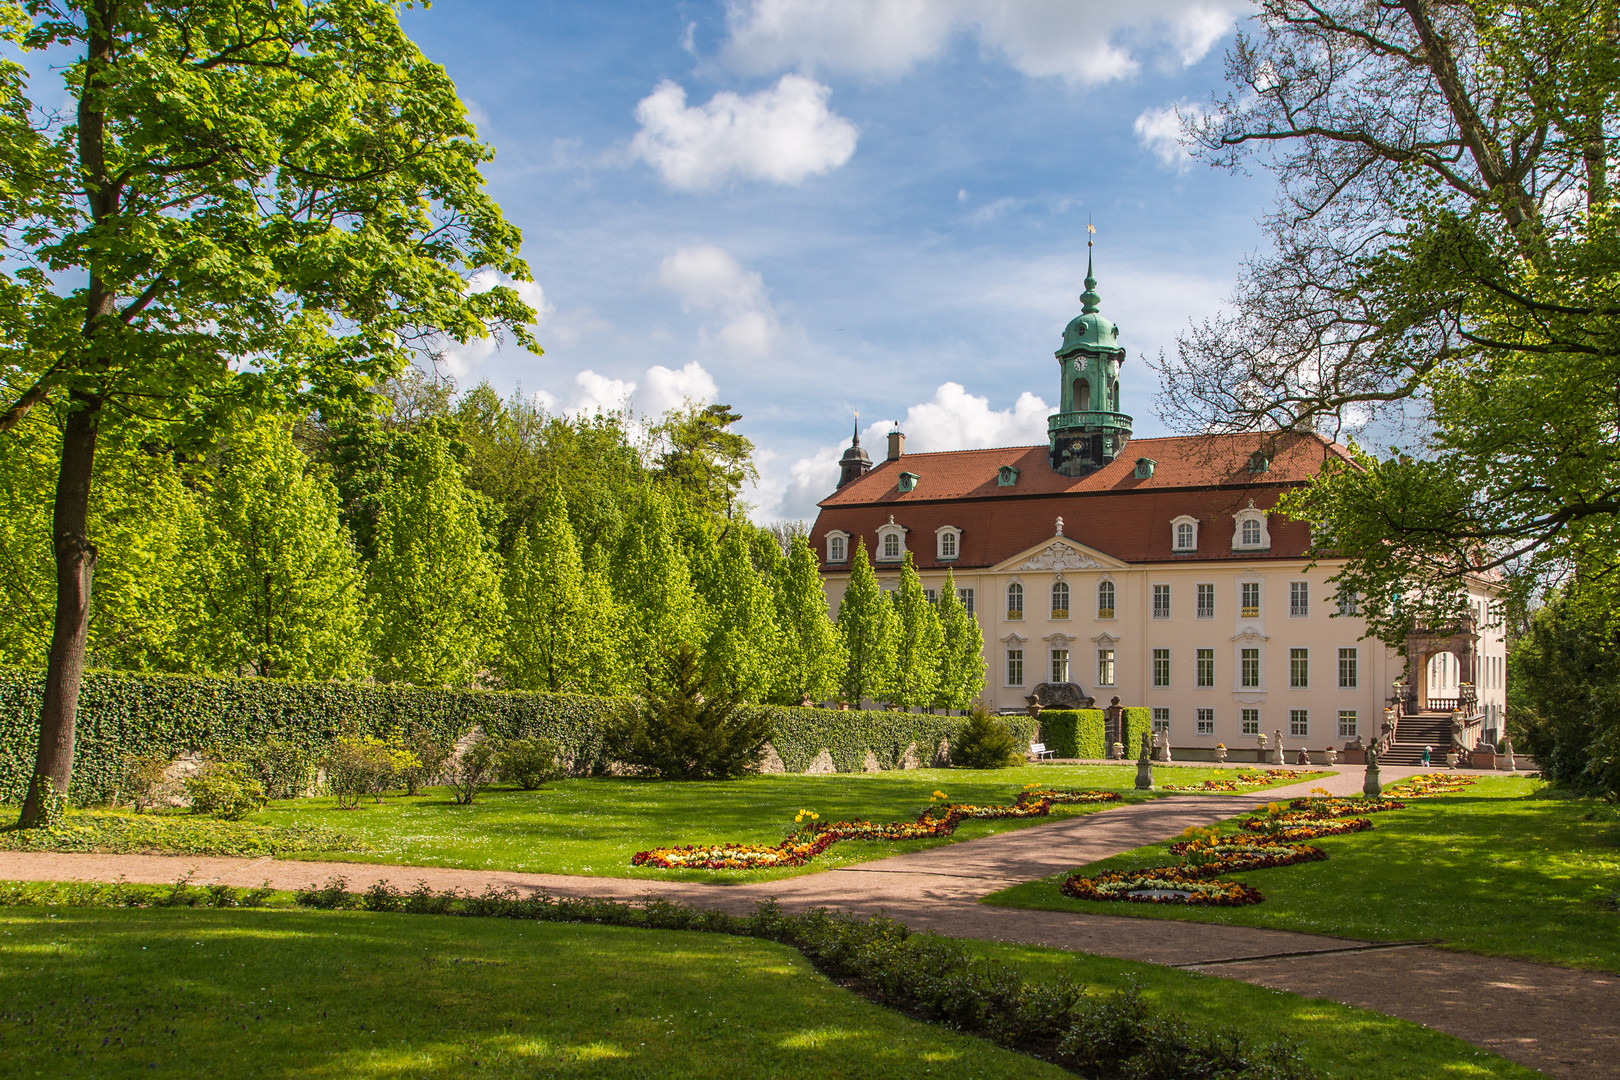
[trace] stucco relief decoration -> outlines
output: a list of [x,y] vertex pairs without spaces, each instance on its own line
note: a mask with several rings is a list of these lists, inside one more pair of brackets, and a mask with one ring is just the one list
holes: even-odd
[[1019,570],[1072,570],[1101,568],[1102,564],[1082,554],[1063,544],[1053,543],[1042,552],[1019,566]]

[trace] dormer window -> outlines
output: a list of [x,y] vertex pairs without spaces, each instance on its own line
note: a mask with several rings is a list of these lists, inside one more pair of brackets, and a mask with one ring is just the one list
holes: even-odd
[[1187,553],[1196,552],[1198,545],[1198,519],[1185,515],[1172,520],[1172,552],[1177,553]]
[[905,528],[895,523],[892,514],[888,522],[878,528],[878,562],[898,562],[902,560],[906,552],[905,537]]
[[999,467],[997,485],[1003,487],[1012,487],[1016,485],[1020,472],[1017,467],[1008,465]]
[[1156,465],[1156,461],[1145,457],[1137,459],[1134,475],[1136,479],[1147,479],[1153,476]]
[[827,548],[827,560],[829,564],[839,564],[847,561],[849,549],[849,534],[836,530],[828,533],[826,538]]
[[941,526],[936,532],[937,556],[939,560],[946,561],[957,559],[959,554],[961,530],[951,526]]
[[920,475],[908,471],[904,471],[899,474],[897,481],[897,485],[899,493],[908,493],[914,491],[920,478]]
[[1236,513],[1233,546],[1234,551],[1264,551],[1270,549],[1270,540],[1265,513],[1255,508],[1251,501],[1250,506]]

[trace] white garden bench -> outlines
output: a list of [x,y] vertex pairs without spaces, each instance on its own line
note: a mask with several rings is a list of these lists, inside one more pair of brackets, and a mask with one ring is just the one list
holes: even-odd
[[1053,758],[1055,755],[1054,751],[1048,749],[1044,743],[1030,743],[1030,754],[1034,759],[1039,760],[1046,758]]

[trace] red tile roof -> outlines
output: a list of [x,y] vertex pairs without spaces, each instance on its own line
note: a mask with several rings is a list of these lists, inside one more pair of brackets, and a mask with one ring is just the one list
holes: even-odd
[[[1233,514],[1251,502],[1259,509],[1268,510],[1286,489],[1308,481],[1330,457],[1349,458],[1344,448],[1313,435],[1244,434],[1130,440],[1121,459],[1084,478],[1065,477],[1049,469],[1046,446],[910,454],[887,462],[825,499],[811,541],[824,556],[826,533],[840,529],[853,537],[864,537],[870,555],[878,552],[877,529],[891,517],[907,529],[907,544],[920,568],[990,567],[1053,537],[1059,515],[1067,537],[1126,562],[1302,557],[1309,543],[1309,527],[1274,516],[1267,523],[1272,545],[1267,552],[1232,552]],[[1173,553],[1171,521],[1185,514],[1199,519],[1198,550],[1191,553]],[[962,529],[959,558],[945,563],[935,559],[935,530],[947,525]],[[1015,486],[998,487],[998,471],[1006,464],[1021,470]],[[1250,473],[1250,456],[1258,450],[1269,454],[1270,466],[1266,472]],[[895,484],[902,470],[919,475],[914,491],[901,494]],[[1153,477],[1135,478],[1136,461],[1144,457],[1156,461]],[[834,573],[843,567],[832,563],[824,568]]]

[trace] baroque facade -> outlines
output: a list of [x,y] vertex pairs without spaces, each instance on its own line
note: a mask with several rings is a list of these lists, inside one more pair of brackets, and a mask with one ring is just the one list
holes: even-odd
[[1419,635],[1407,644],[1412,663],[1368,637],[1353,598],[1338,596],[1329,580],[1339,568],[1333,560],[1311,561],[1309,528],[1272,513],[1283,492],[1308,480],[1345,449],[1313,434],[1281,433],[1134,439],[1129,416],[1120,411],[1118,327],[1102,316],[1089,266],[1082,313],[1068,324],[1056,355],[1061,371],[1060,402],[1046,445],[906,454],[902,432],[891,432],[886,460],[874,463],[856,439],[842,458],[839,486],[821,505],[810,539],[821,556],[830,605],[836,614],[859,541],[863,540],[884,588],[893,589],[908,551],[929,591],[940,589],[947,569],[984,633],[986,673],[984,700],[996,709],[1021,709],[1038,682],[1074,682],[1099,701],[1148,706],[1174,747],[1254,746],[1258,735],[1282,732],[1285,745],[1317,747],[1376,737],[1391,697],[1409,694],[1408,711],[1464,707],[1483,716],[1484,734],[1501,724],[1506,655],[1500,629],[1489,616],[1492,588],[1482,582],[1472,594],[1477,617],[1443,635]]

